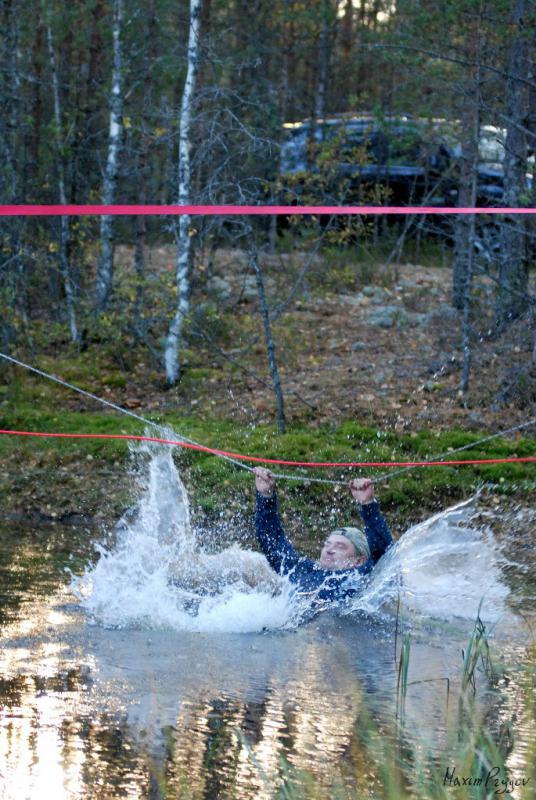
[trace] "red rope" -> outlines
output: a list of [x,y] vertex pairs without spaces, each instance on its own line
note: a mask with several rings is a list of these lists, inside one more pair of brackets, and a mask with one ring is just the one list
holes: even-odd
[[38,437],[80,439],[127,440],[152,442],[176,446],[247,461],[271,464],[307,467],[405,467],[450,466],[513,463],[531,463],[536,462],[536,457],[511,457],[507,458],[440,461],[398,462],[394,461],[384,462],[304,462],[264,458],[236,453],[185,442],[154,437],[120,434],[99,434],[35,432],[8,430],[0,430],[0,434],[10,435]]
[[26,204],[24,205],[0,205],[0,216],[79,216],[84,215],[107,216],[140,215],[170,216],[187,215],[193,216],[204,215],[284,215],[288,216],[303,215],[400,215],[426,214],[430,215],[477,214],[516,214],[527,215],[536,214],[536,208],[524,207],[449,207],[427,206],[302,206],[256,205],[142,205],[131,204],[125,205],[90,205],[72,204],[60,205]]

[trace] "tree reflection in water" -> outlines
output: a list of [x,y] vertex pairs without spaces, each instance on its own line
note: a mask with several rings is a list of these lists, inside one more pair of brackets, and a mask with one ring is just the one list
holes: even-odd
[[[0,729],[0,771],[4,777],[2,800],[49,797],[84,800],[117,797],[270,798],[283,777],[283,759],[296,770],[316,776],[317,788],[329,793],[339,784],[358,797],[370,791],[372,766],[362,730],[371,730],[371,718],[378,738],[393,726],[396,691],[392,626],[368,620],[343,620],[327,614],[297,631],[256,635],[214,635],[166,631],[107,630],[88,625],[66,591],[43,599],[24,602],[20,608],[20,628],[15,620],[3,629],[1,694],[3,707]],[[460,648],[469,630],[439,627],[419,632],[414,626],[410,681],[443,676],[452,679],[451,708],[460,679]],[[446,738],[445,688],[441,682],[416,684],[408,692],[402,746],[412,753],[423,735],[440,754]],[[493,705],[497,724],[512,712],[518,695],[512,687],[504,700]],[[512,757],[521,770],[529,755],[525,744]],[[509,641],[509,657],[521,657],[523,648]]]

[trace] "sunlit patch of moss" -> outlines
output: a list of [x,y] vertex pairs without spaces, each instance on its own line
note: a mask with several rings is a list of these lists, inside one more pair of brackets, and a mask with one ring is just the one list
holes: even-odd
[[105,374],[101,380],[102,385],[114,388],[125,388],[128,384],[127,377],[123,374],[115,372],[116,373],[109,373]]

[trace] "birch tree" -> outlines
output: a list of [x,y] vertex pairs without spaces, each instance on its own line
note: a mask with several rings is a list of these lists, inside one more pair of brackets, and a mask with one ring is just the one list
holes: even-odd
[[[118,161],[122,130],[123,98],[123,63],[122,32],[124,12],[124,5],[123,0],[114,0],[113,11],[113,60],[110,105],[110,114],[107,161],[104,174],[103,185],[102,204],[108,205],[114,202],[117,179]],[[101,217],[100,230],[100,257],[97,269],[95,292],[95,303],[98,313],[103,311],[110,297],[112,288],[113,270],[113,217],[105,214]]]
[[[178,194],[177,201],[178,205],[188,205],[191,201],[191,180],[190,161],[192,110],[200,52],[200,39],[199,34],[202,5],[202,0],[190,0],[190,21],[187,57],[187,73],[182,96],[179,127]],[[180,376],[179,352],[181,345],[184,321],[189,309],[191,244],[189,215],[180,215],[179,220],[176,265],[176,282],[177,304],[175,313],[169,327],[165,343],[164,358],[166,380],[169,385],[176,384]]]

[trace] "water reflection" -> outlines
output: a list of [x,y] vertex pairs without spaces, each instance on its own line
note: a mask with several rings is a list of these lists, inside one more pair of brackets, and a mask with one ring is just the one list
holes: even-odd
[[[396,678],[392,631],[388,626],[326,617],[297,631],[264,635],[208,635],[183,632],[106,630],[90,625],[65,593],[22,606],[22,614],[40,634],[29,636],[27,624],[18,629],[15,621],[5,628],[1,660],[3,709],[0,725],[0,771],[4,777],[3,799],[36,798],[181,797],[186,784],[191,798],[270,798],[282,780],[282,757],[299,770],[311,770],[328,793],[336,780],[356,793],[367,784],[369,767],[358,733],[365,703],[380,727],[392,719]],[[459,676],[460,641],[442,631],[432,637],[429,631],[414,640],[415,678],[449,676],[454,684]],[[425,723],[436,734],[435,750],[440,753],[446,720],[444,691],[431,683],[414,686],[408,694],[406,733],[410,743]],[[526,747],[512,755],[512,765],[521,770],[526,764]],[[516,702],[513,688],[508,708],[509,713]]]
[[[5,539],[4,569],[4,596],[11,602],[4,610],[0,659],[0,764],[2,800],[134,798],[270,798],[284,779],[283,758],[293,767],[313,773],[326,797],[340,784],[350,796],[368,796],[373,770],[362,735],[371,716],[380,742],[394,721],[397,674],[393,619],[342,618],[327,613],[297,630],[254,634],[221,634],[171,630],[108,630],[92,623],[62,582],[63,567],[55,562],[35,567],[44,536],[34,533]],[[448,721],[455,723],[461,672],[461,651],[471,631],[468,623],[430,621],[419,625],[413,616],[402,618],[396,657],[400,651],[400,635],[411,626],[412,646],[402,748],[415,754],[423,736],[439,759],[448,737]],[[488,685],[482,673],[477,678],[480,700],[494,730],[517,715],[516,737],[508,763],[518,774],[527,774],[534,761],[535,724],[525,717],[522,688],[525,674],[512,668],[487,697],[483,691]],[[495,659],[521,665],[526,654],[524,623],[515,632],[509,625],[497,629],[494,641]],[[17,555],[7,552],[7,542],[17,542]],[[450,702],[447,710],[445,681],[450,678]]]

